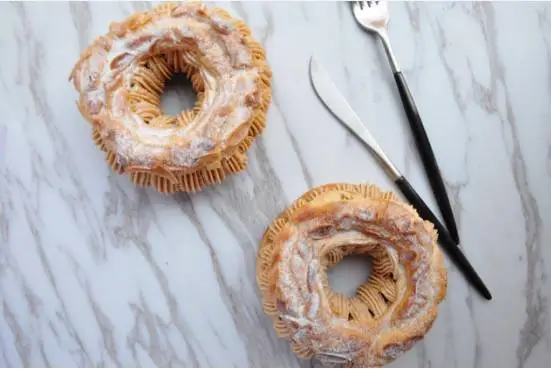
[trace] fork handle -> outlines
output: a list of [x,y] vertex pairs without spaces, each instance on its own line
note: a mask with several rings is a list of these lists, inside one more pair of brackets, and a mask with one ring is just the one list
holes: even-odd
[[405,77],[401,71],[395,71],[394,75],[401,99],[403,105],[405,109],[408,119],[416,144],[418,150],[438,205],[442,213],[443,218],[452,240],[458,245],[459,239],[454,217],[443,180],[430,143],[425,130],[413,97],[408,87]]

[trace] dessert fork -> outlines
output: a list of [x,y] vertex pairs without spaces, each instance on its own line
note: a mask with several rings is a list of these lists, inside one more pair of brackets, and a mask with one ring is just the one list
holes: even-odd
[[458,245],[459,239],[454,217],[448,197],[441,175],[440,171],[413,97],[408,87],[405,77],[399,67],[391,47],[387,29],[389,18],[388,7],[386,1],[357,1],[352,4],[353,14],[358,24],[364,29],[376,35],[381,39],[384,49],[389,61],[412,132],[433,192],[443,216],[444,221],[452,239]]

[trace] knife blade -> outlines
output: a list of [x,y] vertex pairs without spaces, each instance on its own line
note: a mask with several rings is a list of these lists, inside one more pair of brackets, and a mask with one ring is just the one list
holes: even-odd
[[403,175],[399,171],[391,161],[338,89],[319,61],[312,55],[309,65],[310,78],[315,92],[326,107],[340,122],[357,136],[367,147],[372,154],[383,167],[387,173],[407,199],[414,206],[421,217],[433,223],[438,233],[438,240],[440,244],[467,279],[486,299],[491,300],[492,295],[461,250],[451,237],[449,233]]
[[385,154],[369,131],[363,125],[360,119],[337,88],[327,73],[318,61],[313,57],[310,58],[310,76],[315,91],[320,99],[332,114],[354,133],[358,138],[364,142],[375,157],[383,166],[393,181],[397,180],[401,175],[399,171]]

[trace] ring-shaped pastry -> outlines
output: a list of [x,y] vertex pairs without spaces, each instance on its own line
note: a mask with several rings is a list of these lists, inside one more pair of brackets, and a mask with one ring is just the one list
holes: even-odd
[[[122,21],[112,23],[107,34],[98,38],[83,52],[73,69],[70,78],[79,94],[77,105],[81,113],[93,126],[93,137],[97,145],[105,152],[108,163],[117,173],[127,173],[136,184],[143,186],[153,186],[162,192],[197,191],[211,184],[218,183],[228,174],[243,171],[247,164],[246,152],[255,138],[264,129],[267,110],[271,100],[271,70],[265,58],[265,51],[260,43],[252,38],[250,28],[221,8],[209,8],[197,2],[179,4],[165,3],[147,11],[134,14]],[[176,116],[164,115],[159,105],[165,83],[174,73],[185,73],[190,79],[199,99],[195,107]]]
[[[447,274],[441,252],[436,244],[437,236],[432,224],[421,219],[413,208],[388,192],[383,192],[373,185],[329,184],[311,190],[301,196],[270,225],[263,236],[257,259],[257,282],[262,295],[263,309],[274,320],[274,328],[278,335],[290,341],[294,352],[301,358],[315,357],[324,365],[340,365],[348,367],[366,367],[381,366],[393,361],[427,333],[436,318],[439,304],[445,296],[447,288]],[[372,259],[372,270],[370,278],[358,288],[355,296],[347,297],[330,289],[326,270],[350,254],[368,254]]]

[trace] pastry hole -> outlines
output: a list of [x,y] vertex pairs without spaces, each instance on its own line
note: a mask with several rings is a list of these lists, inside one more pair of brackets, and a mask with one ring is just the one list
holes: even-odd
[[348,297],[351,297],[355,295],[358,288],[368,280],[371,274],[372,268],[371,258],[367,255],[348,255],[328,270],[328,276],[331,288],[336,292]]
[[325,276],[322,282],[330,303],[331,308],[336,315],[346,320],[356,322],[367,322],[378,319],[386,313],[392,304],[396,301],[397,287],[395,280],[390,279],[394,265],[389,255],[373,244],[353,244],[324,250],[320,267]]
[[183,111],[188,111],[193,109],[197,100],[197,93],[193,90],[191,82],[184,73],[176,73],[166,82],[163,94],[161,96],[161,107],[164,114],[173,116],[177,116]]

